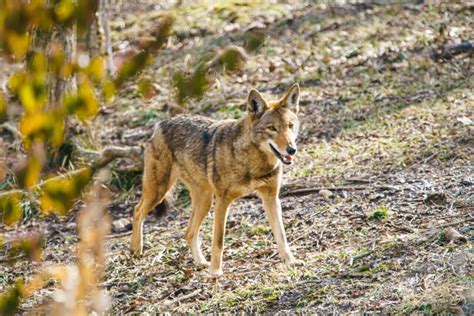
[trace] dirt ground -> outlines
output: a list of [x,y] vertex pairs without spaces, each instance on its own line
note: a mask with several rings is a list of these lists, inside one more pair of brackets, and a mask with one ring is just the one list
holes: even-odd
[[[365,312],[473,314],[474,310],[474,255],[472,246],[474,239],[474,65],[472,53],[436,58],[449,47],[474,38],[474,4],[465,2],[415,1],[389,5],[379,1],[334,4],[309,1],[232,1],[158,5],[146,1],[134,4],[123,2],[114,11],[112,25],[115,51],[131,46],[167,11],[176,17],[173,34],[154,64],[143,76],[151,78],[158,92],[150,99],[141,99],[133,83],[91,123],[87,133],[79,131],[78,138],[92,134],[95,142],[88,146],[145,144],[156,122],[181,112],[197,113],[219,119],[242,117],[246,92],[254,86],[268,97],[279,96],[292,82],[299,82],[302,88],[300,117],[302,126],[296,163],[285,169],[282,203],[285,226],[291,248],[305,266],[282,267],[260,201],[251,197],[240,199],[232,206],[225,239],[224,276],[216,280],[207,279],[205,271],[195,267],[183,236],[190,210],[188,193],[182,185],[176,188],[176,205],[167,217],[159,220],[150,215],[145,224],[145,255],[141,258],[132,258],[129,253],[130,215],[140,195],[140,173],[126,170],[126,160],[113,165],[110,187],[114,195],[109,211],[114,220],[122,220],[124,227],[115,226],[108,244],[106,273],[102,285],[112,297],[110,314],[134,312],[260,312],[361,313]],[[180,105],[173,96],[172,77],[176,69],[189,70],[203,55],[230,44],[243,44],[247,30],[257,29],[265,35],[265,45],[250,54],[243,68],[233,73],[217,73],[203,99]],[[73,262],[76,239],[75,211],[66,218],[36,216],[20,223],[30,231],[44,231],[46,240],[43,260],[54,263]],[[13,264],[0,266],[0,292],[20,277],[28,278],[38,267],[20,258]],[[50,301],[55,285],[51,283],[21,304],[21,310],[25,312]],[[212,211],[202,228],[204,252],[210,254]],[[2,227],[4,234],[14,233],[14,229]]]

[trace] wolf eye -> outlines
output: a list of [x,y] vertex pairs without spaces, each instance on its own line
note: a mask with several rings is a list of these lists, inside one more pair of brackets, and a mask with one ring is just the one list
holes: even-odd
[[289,129],[293,129],[294,125],[293,123],[289,123],[288,125]]
[[277,132],[277,129],[273,126],[269,126],[268,129],[274,132]]

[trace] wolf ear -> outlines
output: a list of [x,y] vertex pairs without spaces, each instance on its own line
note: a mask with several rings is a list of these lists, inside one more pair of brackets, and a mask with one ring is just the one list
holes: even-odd
[[298,114],[299,110],[299,102],[300,90],[299,85],[295,82],[290,88],[286,94],[283,99],[283,107],[286,107],[295,113]]
[[252,89],[249,93],[248,95],[247,102],[247,109],[250,115],[251,115],[255,118],[258,118],[263,114],[267,107],[267,105],[265,101],[261,95],[256,89]]

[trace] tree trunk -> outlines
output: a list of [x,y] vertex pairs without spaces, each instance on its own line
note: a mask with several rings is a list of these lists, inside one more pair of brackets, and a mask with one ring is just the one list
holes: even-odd
[[[35,54],[41,53],[48,57],[62,50],[64,54],[64,64],[75,62],[77,49],[76,47],[77,39],[75,26],[66,29],[56,26],[49,32],[45,32],[39,29],[33,30],[32,38],[27,56],[27,61]],[[47,68],[48,76],[47,81],[47,91],[48,99],[45,110],[49,112],[61,111],[63,97],[68,92],[74,93],[77,87],[75,76],[65,77],[61,76],[57,68],[52,62],[50,58],[46,58],[48,63]],[[64,146],[57,148],[48,148],[48,159],[50,167],[55,168],[62,164],[68,157],[64,155]],[[67,131],[67,121],[65,118],[63,131]],[[65,141],[68,137],[66,132],[64,136]]]
[[112,77],[116,72],[116,68],[113,61],[113,55],[111,35],[111,31],[109,21],[109,0],[100,0],[99,2],[98,11],[86,32],[84,39],[85,50],[91,60],[94,57],[107,55],[107,70]]

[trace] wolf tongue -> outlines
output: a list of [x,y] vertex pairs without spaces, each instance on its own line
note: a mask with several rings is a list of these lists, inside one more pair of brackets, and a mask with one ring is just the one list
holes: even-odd
[[292,157],[287,155],[284,155],[282,156],[284,161],[292,161]]

